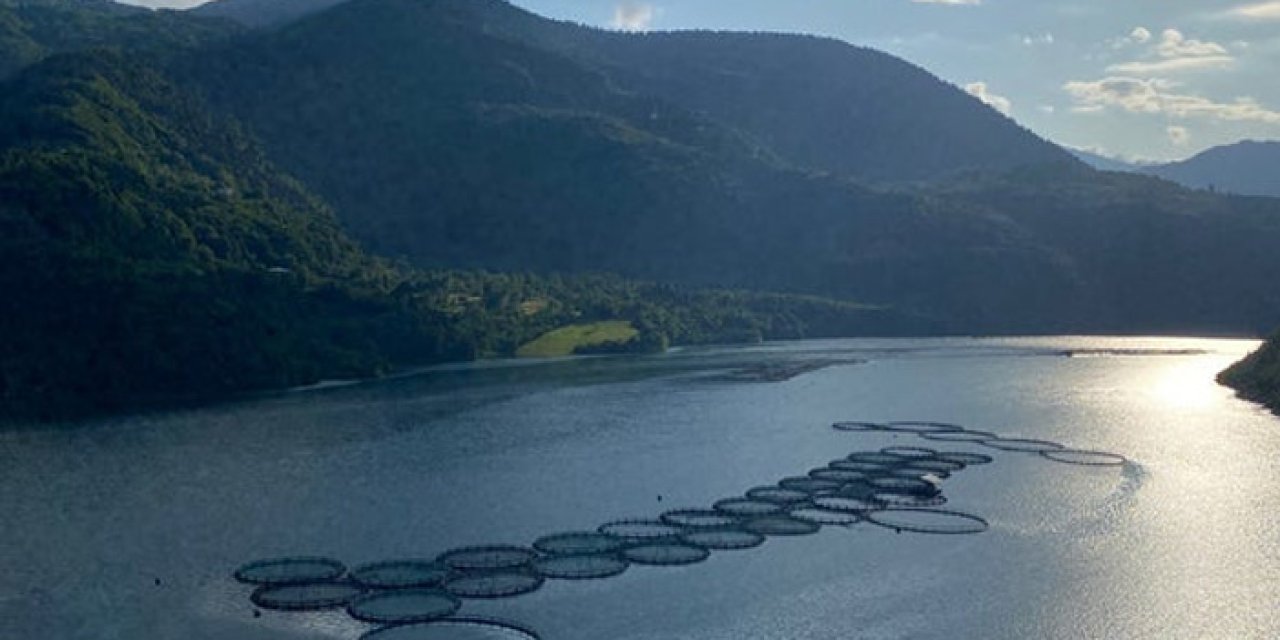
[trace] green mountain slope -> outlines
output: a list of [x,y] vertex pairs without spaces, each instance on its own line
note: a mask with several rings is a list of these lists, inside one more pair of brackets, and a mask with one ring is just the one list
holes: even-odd
[[193,8],[190,13],[201,16],[227,18],[247,26],[255,28],[273,27],[291,22],[339,3],[346,0],[214,0]]
[[[261,135],[272,157],[333,203],[347,229],[377,252],[406,257],[418,266],[565,271],[601,270],[683,284],[776,290],[870,301],[946,320],[950,329],[971,332],[1117,331],[1252,331],[1275,322],[1269,287],[1280,264],[1267,250],[1277,242],[1275,204],[1197,196],[1160,181],[1115,182],[914,67],[880,54],[811,38],[722,34],[614,34],[548,21],[493,0],[353,0],[274,31],[257,33],[176,64],[177,74]],[[874,188],[849,177],[872,165],[889,182],[951,172],[932,187]],[[823,126],[834,126],[830,149],[815,147]],[[1035,166],[1035,180],[1025,185],[1014,165]],[[968,139],[976,130],[999,149]],[[817,91],[824,79],[841,91]],[[866,115],[851,118],[836,106]]]
[[918,331],[929,325],[885,310],[827,300],[716,291],[690,291],[605,277],[549,278],[449,271],[419,272],[371,258],[346,236],[329,210],[305,188],[269,163],[251,136],[136,58],[101,53],[52,57],[0,86],[0,310],[0,416],[58,417],[313,382],[322,378],[370,376],[400,366],[514,353],[519,346],[552,329],[580,321],[627,320],[641,331],[629,350],[652,350],[663,344]]
[[104,0],[0,0],[0,80],[8,77],[24,67],[56,54],[98,49],[111,49],[158,53],[197,46],[228,38],[242,30],[230,21],[198,18],[188,13],[173,11],[154,11]]

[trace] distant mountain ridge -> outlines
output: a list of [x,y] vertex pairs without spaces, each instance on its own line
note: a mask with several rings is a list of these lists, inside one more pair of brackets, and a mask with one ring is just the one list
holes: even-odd
[[1245,195],[1280,197],[1280,141],[1257,141],[1247,140],[1233,144],[1214,147],[1185,160],[1143,169],[1148,173],[1194,188],[1209,189]]
[[1185,160],[1170,163],[1136,164],[1079,150],[1071,150],[1075,155],[1095,168],[1110,171],[1124,171],[1157,176],[1193,189],[1207,189],[1243,195],[1280,197],[1280,141],[1263,141],[1246,140],[1236,143],[1214,147]]

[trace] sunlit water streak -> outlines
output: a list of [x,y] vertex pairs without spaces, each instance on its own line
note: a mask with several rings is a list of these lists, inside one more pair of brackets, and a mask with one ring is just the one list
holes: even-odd
[[[0,433],[0,486],[7,515],[0,527],[0,613],[5,635],[68,638],[351,638],[367,627],[338,614],[252,614],[245,589],[228,578],[235,565],[258,557],[289,553],[325,553],[355,563],[392,557],[431,555],[451,546],[496,542],[525,543],[545,533],[709,503],[859,449],[902,444],[993,453],[996,463],[966,470],[946,483],[952,507],[980,514],[993,523],[989,533],[959,538],[899,535],[863,524],[797,539],[773,539],[754,552],[717,554],[703,564],[677,569],[633,568],[619,578],[592,584],[552,582],[535,594],[509,601],[466,604],[465,612],[498,614],[532,624],[548,638],[1271,638],[1280,636],[1280,525],[1273,516],[1275,460],[1280,459],[1280,422],[1213,383],[1213,375],[1255,344],[1250,342],[1152,339],[1041,338],[1010,340],[833,341],[687,350],[660,357],[446,368],[379,383],[286,394],[196,411],[121,419],[81,428]],[[1125,469],[1073,467],[1026,455],[925,442],[908,435],[836,433],[828,424],[846,420],[936,420],[1122,453],[1134,461]],[[866,359],[863,365],[830,367],[780,383],[725,382],[718,374],[744,365],[822,357]],[[1081,349],[1124,350],[1128,355],[1061,356]],[[1200,355],[1159,354],[1201,348]]]

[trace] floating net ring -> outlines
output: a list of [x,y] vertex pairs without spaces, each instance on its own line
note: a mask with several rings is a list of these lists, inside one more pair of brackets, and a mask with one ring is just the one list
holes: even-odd
[[920,478],[896,476],[869,479],[868,484],[875,488],[877,493],[886,493],[932,495],[938,492],[936,485]]
[[1071,449],[1039,451],[1040,455],[1054,461],[1069,464],[1088,466],[1120,466],[1126,463],[1127,459],[1121,455],[1107,452]]
[[420,623],[389,626],[376,629],[360,636],[360,640],[541,640],[535,631],[515,623],[486,618],[460,617]]
[[644,544],[626,548],[620,554],[627,560],[636,564],[655,566],[676,566],[693,564],[704,561],[711,555],[707,547],[678,542],[660,542]]
[[480,546],[463,547],[447,551],[438,556],[437,561],[453,570],[460,571],[493,571],[515,569],[526,566],[537,557],[537,552],[529,548],[510,545],[486,545]]
[[998,437],[979,441],[980,444],[993,448],[1008,451],[1036,453],[1065,449],[1064,445],[1050,441],[1031,439]]
[[821,527],[820,523],[796,518],[786,515],[778,515],[747,520],[741,525],[744,530],[768,536],[796,536],[817,533]]
[[866,473],[875,473],[894,466],[902,462],[901,458],[892,462],[870,462],[841,459],[831,462],[827,467],[847,471],[854,471]]
[[790,511],[789,515],[793,518],[814,523],[820,525],[845,526],[855,524],[863,519],[858,511],[839,511],[818,507],[802,507]]
[[377,589],[427,588],[439,586],[449,574],[449,569],[438,562],[425,560],[397,560],[365,564],[351,570],[350,576],[353,581],[366,588]]
[[955,462],[967,466],[971,466],[989,464],[994,460],[991,456],[983,454],[967,452],[940,452],[935,458],[939,460],[945,460],[951,462]]
[[517,596],[535,591],[542,586],[544,579],[539,575],[526,571],[494,571],[496,572],[472,573],[454,575],[445,581],[444,588],[448,593],[461,598],[482,599],[493,599]]
[[812,476],[800,477],[798,476],[785,478],[778,482],[781,487],[798,491],[803,491],[811,495],[831,492],[837,490],[842,486],[843,482],[811,477]]
[[264,609],[284,611],[314,611],[342,607],[366,593],[361,587],[352,583],[338,582],[325,582],[323,583],[270,585],[258,587],[251,595],[250,600],[257,606]]
[[933,449],[923,447],[905,446],[891,446],[880,449],[880,452],[901,457],[910,460],[934,457],[938,452]]
[[543,536],[534,541],[533,548],[545,554],[556,555],[602,554],[615,552],[624,546],[624,542],[617,537],[597,532],[567,532]]
[[347,607],[347,613],[355,619],[366,622],[382,624],[400,624],[429,621],[447,617],[455,613],[462,606],[459,599],[442,591],[430,589],[400,589],[363,596],[350,603]]
[[336,580],[345,574],[346,568],[344,564],[331,558],[310,556],[296,556],[260,560],[240,566],[234,573],[235,580],[243,583],[258,585],[279,585],[324,582]]
[[878,423],[855,421],[843,421],[834,423],[832,426],[835,430],[850,432],[873,431],[881,431],[885,430],[885,426]]
[[789,489],[778,486],[763,486],[750,489],[746,493],[747,498],[784,505],[792,505],[804,502],[810,498],[810,494],[804,491]]
[[989,439],[998,438],[998,434],[984,431],[974,430],[965,430],[961,431],[925,432],[916,433],[919,437],[929,440],[947,442],[978,442]]
[[943,506],[947,501],[944,495],[938,494],[930,496],[914,494],[904,494],[884,492],[878,492],[872,495],[874,499],[888,507],[912,507],[919,508]]
[[901,468],[916,469],[935,473],[948,474],[962,470],[967,466],[963,463],[952,460],[946,460],[938,458],[912,460],[904,464]]
[[951,474],[949,471],[943,471],[919,468],[912,466],[906,466],[894,469],[880,477],[898,477],[923,479],[927,476],[932,476],[940,480],[948,478]]
[[546,578],[572,580],[602,579],[615,576],[624,572],[630,563],[614,554],[576,554],[549,556],[539,558],[533,562],[533,571]]
[[659,520],[632,519],[615,521],[604,524],[598,528],[598,532],[618,538],[628,544],[675,539],[682,533],[683,529]]
[[934,509],[902,508],[891,508],[870,513],[865,517],[869,522],[898,531],[935,534],[971,534],[985,532],[988,528],[988,522],[977,516],[959,512]]
[[852,462],[858,462],[875,464],[883,466],[900,464],[905,461],[904,457],[895,454],[891,454],[878,451],[867,451],[863,452],[855,452],[848,455],[845,459]]
[[869,479],[847,483],[842,486],[840,490],[832,495],[843,497],[849,497],[865,499],[869,498],[878,488],[870,484]]
[[760,545],[765,542],[766,536],[757,533],[735,528],[726,528],[722,529],[711,529],[690,531],[682,535],[680,539],[687,544],[714,550],[738,550],[752,548]]
[[814,499],[815,507],[826,510],[860,515],[883,508],[884,504],[869,497],[865,499],[861,498],[844,496],[820,496]]
[[822,468],[814,469],[809,472],[810,477],[816,479],[829,481],[838,483],[842,485],[848,483],[867,479],[869,477],[868,472],[831,468]]
[[672,526],[693,529],[719,528],[736,525],[739,519],[719,511],[706,509],[682,509],[664,512],[659,519],[664,523]]
[[782,505],[749,498],[731,498],[720,500],[713,504],[714,509],[722,513],[741,518],[761,517],[781,514],[785,509]]
[[935,422],[907,421],[901,421],[897,422],[890,422],[884,426],[885,430],[921,434],[952,433],[965,431],[962,426],[949,423]]

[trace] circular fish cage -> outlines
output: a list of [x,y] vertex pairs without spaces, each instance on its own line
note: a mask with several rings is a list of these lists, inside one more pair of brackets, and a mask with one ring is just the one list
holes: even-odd
[[883,492],[878,492],[872,495],[874,500],[888,507],[904,507],[921,508],[941,506],[947,504],[947,499],[941,494],[931,496]]
[[714,510],[733,516],[743,518],[760,517],[780,514],[786,510],[783,506],[775,503],[747,498],[730,498],[717,501],[713,506]]
[[873,464],[882,466],[891,465],[897,465],[903,463],[906,459],[902,456],[886,453],[879,451],[864,451],[862,452],[854,452],[845,457],[847,461]]
[[718,511],[706,509],[681,509],[664,512],[659,519],[664,523],[672,526],[693,529],[719,528],[736,525],[739,519]]
[[885,430],[885,426],[878,423],[855,421],[842,421],[831,424],[833,428],[840,431],[852,432],[869,431],[881,431]]
[[939,452],[930,448],[910,446],[889,446],[881,449],[879,452],[900,457],[909,461],[921,459],[926,459],[934,457]]
[[900,458],[892,462],[872,462],[842,459],[833,461],[827,467],[843,471],[849,471],[860,472],[866,474],[873,474],[881,472],[888,468],[891,468],[902,462]]
[[624,543],[631,544],[675,539],[683,532],[682,528],[657,520],[634,519],[614,521],[604,524],[598,528],[598,532],[621,539]]
[[763,486],[750,489],[746,492],[746,496],[751,499],[783,505],[791,505],[804,502],[810,498],[810,494],[804,491],[789,489],[778,486]]
[[323,583],[272,585],[258,587],[250,596],[251,602],[260,608],[281,611],[314,611],[341,607],[364,595],[365,591],[356,584],[341,582],[327,582]]
[[429,621],[447,617],[455,613],[461,606],[460,599],[439,590],[427,589],[399,589],[363,596],[353,601],[347,607],[347,613],[355,619],[376,624],[400,624]]
[[1072,449],[1039,451],[1040,455],[1056,462],[1085,466],[1122,466],[1128,461],[1124,456],[1108,452]]
[[869,497],[865,499],[861,498],[841,496],[821,496],[814,499],[814,505],[818,508],[826,510],[860,515],[883,508],[884,504]]
[[803,491],[811,495],[831,492],[839,489],[842,485],[844,481],[837,481],[814,478],[810,476],[802,477],[797,476],[783,479],[778,483],[781,487],[798,491]]
[[454,575],[445,581],[443,589],[450,594],[461,598],[476,599],[493,599],[517,596],[535,591],[542,586],[544,579],[539,575],[525,571],[494,571],[496,572],[472,573]]
[[916,533],[939,534],[975,534],[988,530],[988,523],[980,517],[962,512],[933,509],[905,508],[890,508],[870,513],[865,518],[871,523],[900,532],[904,531]]
[[684,534],[679,538],[685,543],[712,550],[739,550],[752,548],[763,544],[767,538],[763,535],[735,528],[725,528],[723,529],[711,529],[691,531]]
[[934,422],[908,421],[889,422],[884,426],[885,430],[900,432],[920,434],[930,434],[964,432],[963,426],[948,423]]
[[350,578],[359,585],[369,589],[394,589],[438,587],[449,574],[449,569],[438,562],[423,560],[397,560],[372,563],[359,566],[350,571]]
[[814,469],[809,472],[811,478],[843,484],[864,480],[870,477],[869,472],[863,471],[857,471],[828,467]]
[[997,434],[989,432],[976,430],[965,430],[961,431],[925,432],[916,434],[924,439],[943,442],[971,442],[976,443],[985,440],[999,437]]
[[457,548],[444,552],[437,557],[437,562],[453,570],[466,572],[507,570],[525,567],[537,557],[537,552],[525,547],[509,545],[484,545]]
[[234,572],[235,579],[243,583],[257,585],[282,585],[335,581],[347,572],[344,564],[331,558],[314,556],[295,556],[260,560],[243,565]]
[[1064,445],[1055,442],[1035,439],[997,437],[979,441],[979,444],[1004,451],[1036,453],[1065,449]]
[[992,463],[993,459],[990,455],[968,452],[940,452],[935,459],[958,463],[967,466],[974,466]]
[[936,458],[925,458],[910,460],[899,468],[913,469],[940,474],[950,474],[964,469],[967,466],[963,463],[952,460],[947,460],[935,457]]
[[746,531],[768,536],[796,536],[817,533],[820,529],[820,524],[812,521],[795,518],[788,515],[777,515],[751,519],[744,522],[741,526]]
[[389,626],[376,629],[360,636],[360,640],[541,640],[535,631],[514,623],[484,618],[459,617],[421,623]]
[[936,485],[920,478],[897,476],[888,476],[870,479],[868,483],[875,489],[876,493],[916,494],[929,496],[937,493]]
[[630,564],[616,554],[582,554],[580,555],[558,555],[539,558],[533,562],[533,570],[539,575],[545,578],[569,580],[582,580],[607,578],[622,574]]
[[642,544],[624,549],[621,554],[624,559],[636,564],[655,566],[677,566],[693,564],[704,561],[711,555],[707,547],[677,542],[659,542]]
[[854,525],[863,519],[857,511],[839,511],[818,507],[804,507],[791,510],[789,514],[792,518],[812,522],[819,525],[842,526]]
[[597,532],[567,532],[540,537],[533,542],[533,548],[545,554],[560,555],[606,554],[618,551],[624,546],[624,542],[617,537]]

